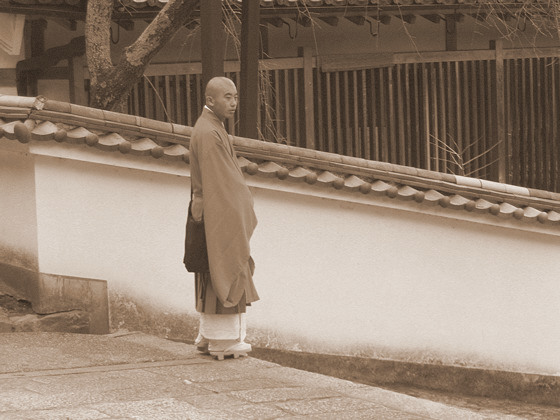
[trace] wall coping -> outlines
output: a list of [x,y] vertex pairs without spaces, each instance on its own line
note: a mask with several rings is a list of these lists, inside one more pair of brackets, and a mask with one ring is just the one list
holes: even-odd
[[[404,200],[413,200],[422,205],[433,205],[476,214],[506,217],[519,223],[536,222],[556,231],[560,225],[560,194],[546,191],[381,162],[239,137],[232,137],[241,169],[249,175],[325,187],[334,194],[341,190],[350,194],[369,194]],[[0,137],[22,143],[54,141],[63,144],[81,144],[106,152],[145,156],[164,161],[171,161],[189,164],[189,144],[192,127],[56,101],[41,97],[27,97],[0,95]]]

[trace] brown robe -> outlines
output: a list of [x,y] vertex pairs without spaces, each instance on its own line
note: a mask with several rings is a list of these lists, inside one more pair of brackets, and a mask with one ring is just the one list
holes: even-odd
[[205,108],[193,128],[190,144],[190,162],[193,193],[193,214],[196,218],[201,209],[204,218],[209,261],[210,273],[196,274],[197,311],[208,313],[230,313],[245,312],[245,305],[259,299],[252,278],[254,264],[250,255],[250,247],[249,242],[257,223],[253,207],[253,198],[247,186],[231,141],[222,123],[211,110]]

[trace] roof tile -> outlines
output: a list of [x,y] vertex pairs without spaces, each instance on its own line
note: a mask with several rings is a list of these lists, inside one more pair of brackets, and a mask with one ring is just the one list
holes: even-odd
[[[118,150],[121,143],[126,142],[126,140],[119,134],[113,132],[108,134],[99,136],[98,143],[97,147],[102,150],[111,151]],[[69,132],[69,137],[71,134]]]
[[275,162],[270,161],[263,164],[259,165],[258,172],[261,175],[267,177],[276,177],[279,171],[284,170],[286,169],[279,165]]
[[524,219],[533,220],[534,220],[540,215],[541,211],[532,207],[528,206],[524,209],[523,217]]
[[373,182],[371,187],[373,192],[385,194],[386,192],[391,186],[389,183],[380,180],[376,180],[378,181]]
[[456,209],[464,209],[466,205],[470,200],[467,198],[457,194],[454,195],[450,197],[450,202],[449,204],[451,208]]
[[48,100],[45,104],[43,108],[43,110],[48,111],[53,111],[63,113],[71,113],[72,107],[70,103],[57,101],[55,100]]
[[482,186],[481,180],[479,179],[469,177],[461,176],[456,175],[455,177],[457,185],[461,185],[470,187],[481,188]]
[[416,195],[419,191],[407,185],[405,185],[398,189],[398,193],[397,198],[406,199],[414,199]]
[[131,153],[133,154],[144,155],[148,155],[150,154],[150,150],[157,146],[157,145],[154,141],[149,138],[142,138],[132,142],[131,147]]
[[40,123],[32,130],[31,134],[33,139],[40,140],[50,140],[54,139],[55,134],[58,130],[58,127],[53,123],[49,121],[45,121]]
[[502,184],[497,182],[485,180],[481,180],[481,186],[486,189],[493,191],[500,192],[506,192],[506,189],[505,184]]
[[475,201],[476,205],[475,206],[474,211],[479,212],[488,212],[491,207],[494,204],[484,199],[479,199]]
[[437,191],[432,189],[429,190],[425,192],[424,201],[428,204],[438,204],[440,200],[440,199],[444,197],[444,195]]
[[352,175],[344,179],[344,187],[346,190],[355,191],[359,189],[359,188],[366,182],[354,175]]
[[188,153],[188,149],[184,146],[179,144],[176,144],[163,148],[164,154],[164,156],[171,158],[180,159],[187,153]]

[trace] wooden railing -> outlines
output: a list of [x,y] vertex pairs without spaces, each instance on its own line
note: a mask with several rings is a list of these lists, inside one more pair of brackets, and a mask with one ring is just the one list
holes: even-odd
[[[560,49],[524,50],[503,50],[498,42],[492,49],[475,51],[385,54],[353,56],[312,57],[308,50],[299,58],[262,60],[260,64],[261,83],[258,125],[260,139],[431,170],[452,173],[560,192],[560,173],[558,137],[560,129],[560,66],[558,60]],[[193,126],[203,106],[200,63],[188,64],[152,65],[142,81],[134,89],[129,99],[128,113]],[[239,62],[226,62],[226,74],[237,82],[239,74]],[[229,126],[231,134],[236,134],[236,123]]]

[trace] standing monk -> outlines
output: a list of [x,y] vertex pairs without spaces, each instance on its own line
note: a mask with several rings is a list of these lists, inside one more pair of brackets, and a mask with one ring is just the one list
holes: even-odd
[[195,273],[196,310],[201,313],[199,334],[195,343],[199,351],[210,354],[219,358],[230,355],[237,357],[251,351],[251,345],[244,342],[246,331],[245,314],[247,305],[259,299],[252,278],[255,266],[250,254],[249,242],[257,223],[251,193],[247,186],[230,138],[224,126],[225,120],[234,116],[238,101],[237,89],[232,80],[224,77],[215,77],[208,82],[205,92],[205,106],[193,129],[190,144],[190,163],[193,194],[192,214],[195,221],[204,218],[210,273]]

